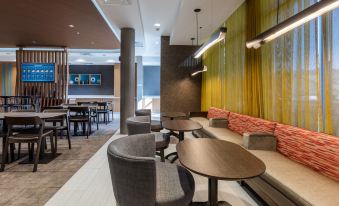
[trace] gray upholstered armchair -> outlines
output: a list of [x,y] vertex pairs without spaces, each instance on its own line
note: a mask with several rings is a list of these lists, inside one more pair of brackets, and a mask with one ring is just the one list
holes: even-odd
[[[126,120],[128,135],[143,134],[151,133],[151,126],[149,116],[138,116],[134,117],[131,117]],[[159,132],[154,132],[155,136],[156,148],[157,154],[161,157],[161,161],[165,161],[164,149],[168,148],[168,147],[170,139],[167,135]]]
[[139,109],[141,110],[136,110],[135,112],[135,116],[149,116],[149,120],[151,124],[151,131],[156,132],[160,132],[163,128],[160,121],[154,120],[151,119],[151,110],[149,109]]
[[155,138],[154,134],[143,134],[123,137],[112,142],[108,147],[107,153],[115,198],[118,206],[188,206],[192,200],[194,194],[195,186],[194,180],[191,173],[183,167],[177,165],[164,163],[155,161],[154,155],[155,149]]

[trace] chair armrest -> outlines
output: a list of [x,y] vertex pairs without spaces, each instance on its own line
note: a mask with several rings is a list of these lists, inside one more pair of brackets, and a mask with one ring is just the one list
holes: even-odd
[[207,116],[208,112],[202,111],[200,112],[189,112],[189,116],[190,118],[193,117],[203,117],[207,118]]
[[243,136],[243,143],[245,148],[251,150],[261,150],[276,151],[276,147],[277,141],[275,136],[271,134],[265,133],[244,133]]
[[228,128],[229,121],[225,118],[210,118],[209,121],[209,125],[210,127],[219,128]]

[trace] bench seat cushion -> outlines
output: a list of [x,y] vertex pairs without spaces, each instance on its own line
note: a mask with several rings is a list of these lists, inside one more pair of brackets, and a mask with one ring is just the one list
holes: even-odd
[[218,128],[210,127],[209,124],[209,120],[205,118],[198,117],[194,117],[190,119],[199,123],[203,126],[202,130],[204,130],[204,133],[209,134],[211,134],[208,136],[212,137],[227,141],[235,143],[241,145],[243,144],[242,136],[228,129],[224,128]]
[[289,158],[307,166],[321,173],[334,179],[339,181],[339,138],[329,135],[317,132],[315,132],[296,127],[281,124],[277,124],[275,132],[275,136],[277,137],[277,150],[281,153]]
[[264,180],[282,192],[290,198],[300,200],[297,202],[306,202],[312,205],[323,205],[332,206],[339,205],[339,184],[338,182],[323,175],[303,165],[291,160],[277,152],[256,150],[251,150],[249,151],[262,160],[266,166],[266,170],[265,174],[261,176]]

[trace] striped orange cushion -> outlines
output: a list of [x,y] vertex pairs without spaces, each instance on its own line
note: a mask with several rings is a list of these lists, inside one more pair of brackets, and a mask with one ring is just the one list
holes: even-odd
[[321,133],[311,131],[287,125],[277,124],[276,129],[274,134],[277,138],[277,150],[284,155],[317,171],[321,173],[334,179],[339,181],[339,138],[329,135]]
[[230,112],[226,110],[221,109],[213,107],[212,107],[210,108],[209,108],[207,117],[209,118],[207,119],[214,118],[223,118],[228,119],[229,114]]
[[276,128],[276,124],[277,123],[266,120],[258,118],[253,117],[249,117],[247,121],[247,132],[252,133],[263,133],[274,134],[275,126]]
[[229,119],[229,126],[228,124],[229,129],[241,135],[243,135],[243,133],[248,132],[247,129],[247,122],[249,118],[249,116],[245,115],[238,114],[236,113],[230,112]]

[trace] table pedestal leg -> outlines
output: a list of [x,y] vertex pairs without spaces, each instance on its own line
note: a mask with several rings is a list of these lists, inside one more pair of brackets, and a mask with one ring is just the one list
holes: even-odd
[[[172,152],[174,153],[171,153],[165,156],[166,160],[167,159],[171,156],[174,156],[172,160],[169,161],[172,163],[174,163],[178,158],[177,152]],[[179,140],[179,141],[183,141],[184,139],[184,132],[179,132],[179,135],[177,136]]]

